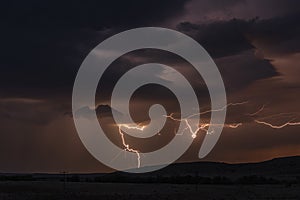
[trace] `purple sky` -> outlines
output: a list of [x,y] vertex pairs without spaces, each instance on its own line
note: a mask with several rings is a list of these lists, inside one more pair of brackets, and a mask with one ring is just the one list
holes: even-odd
[[[288,126],[278,129],[254,121],[264,121],[276,125],[281,125],[289,121],[300,122],[300,109],[299,105],[300,89],[300,47],[299,1],[288,0],[244,1],[233,0],[225,1],[218,0],[164,1],[133,1],[101,1],[93,4],[74,2],[70,4],[40,3],[36,1],[21,1],[17,3],[1,3],[1,33],[0,114],[0,172],[58,172],[62,171],[83,172],[100,172],[110,170],[92,157],[83,146],[76,132],[72,117],[70,116],[72,87],[77,71],[86,55],[100,42],[118,32],[132,28],[147,26],[158,26],[177,30],[188,35],[200,43],[209,53],[219,68],[224,80],[229,102],[248,102],[244,104],[228,108],[227,124],[243,123],[237,128],[225,128],[215,148],[204,160],[231,162],[254,162],[282,156],[300,155],[300,126]],[[103,79],[107,85],[107,91],[96,98],[98,104],[108,104],[110,88],[127,67],[157,60],[181,70],[194,81],[193,72],[184,61],[171,55],[155,51],[137,51],[122,57],[116,61]],[[137,121],[143,121],[147,107],[157,100],[142,92],[133,99],[132,108]],[[201,134],[179,161],[198,161],[197,152],[201,146]],[[199,96],[199,101],[203,109],[209,108],[209,99],[203,82],[192,81]],[[138,148],[150,149],[161,145],[168,140],[170,136],[163,136],[164,139],[142,142],[133,141],[132,145]],[[176,108],[175,101],[163,90],[158,89],[157,94],[161,96],[160,103],[169,105],[172,113]],[[111,139],[121,146],[120,139],[114,128],[108,127]],[[111,122],[108,115],[98,120],[108,126]],[[247,115],[257,111],[263,107],[262,111],[253,116]]]

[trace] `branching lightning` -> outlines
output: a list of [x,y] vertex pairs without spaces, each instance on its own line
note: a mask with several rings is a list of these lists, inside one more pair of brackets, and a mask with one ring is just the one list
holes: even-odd
[[141,159],[139,151],[130,147],[129,144],[126,143],[125,139],[124,134],[121,129],[123,125],[126,128],[130,129],[134,129],[143,131],[144,130],[144,126],[141,127],[137,126],[131,126],[122,124],[117,126],[120,128],[118,129],[121,137],[122,143],[125,148],[125,151],[132,152],[136,154],[137,156],[138,168],[140,168],[141,161],[140,157]]
[[250,116],[255,116],[264,110],[265,106],[265,103],[260,109],[253,113],[252,113],[246,114]]
[[[222,111],[230,106],[235,106],[242,105],[248,103],[248,100],[243,102],[235,103],[230,103],[223,107],[219,109],[213,110],[208,110],[201,112],[192,114],[184,118],[180,119],[175,118],[173,112],[169,115],[165,115],[163,116],[174,121],[180,122],[184,122],[186,126],[179,134],[175,131],[177,135],[182,135],[185,131],[189,131],[192,138],[196,138],[199,131],[203,131],[207,134],[213,134],[214,130],[210,131],[207,128],[217,126],[222,126],[226,128],[230,128],[235,129],[243,125],[243,123],[241,122],[225,124],[214,124],[201,122],[193,125],[188,120],[196,116],[210,113],[214,112],[218,112]],[[256,112],[244,114],[251,117],[255,123],[260,124],[276,129],[281,129],[287,126],[293,126],[300,125],[300,122],[295,121],[295,113],[281,113],[262,117],[255,119],[264,109],[266,105],[262,105]],[[138,130],[143,132],[146,126],[126,124],[118,124],[119,135],[120,135],[125,152],[126,151],[135,153],[137,155],[138,169],[141,165],[141,158],[139,150],[132,148],[125,140],[124,134],[121,128],[124,127],[127,129],[133,129]],[[294,116],[294,118],[280,125],[275,125],[269,122],[262,120],[265,119],[276,118],[282,116]],[[193,131],[193,126],[197,127]]]
[[[274,129],[281,129],[287,126],[293,126],[300,125],[300,122],[295,122],[295,121],[297,118],[298,113],[290,113],[284,112],[286,113],[279,113],[263,117],[261,117],[258,119],[254,119],[254,122],[260,124],[268,126]],[[286,122],[281,124],[282,125],[276,125],[266,121],[264,120],[269,119],[275,119],[281,117],[283,117],[282,116],[291,118],[290,119],[290,120]],[[264,106],[256,112],[252,114],[248,114],[251,116],[255,116],[259,113],[264,109]]]
[[208,110],[198,113],[193,114],[188,116],[187,118],[191,118],[195,116],[201,115],[209,113],[222,111],[227,108],[231,106],[236,106],[246,104],[249,102],[247,101],[243,101],[245,102],[231,103],[230,103],[226,105],[219,109],[212,110]]
[[119,127],[124,127],[128,129],[133,129],[143,131],[146,127],[147,126],[143,126],[137,125],[138,126],[133,125],[123,124],[119,124]]
[[178,135],[182,135],[185,130],[189,130],[192,138],[196,138],[197,134],[199,131],[203,131],[207,133],[205,134],[211,134],[215,131],[208,131],[208,127],[217,126],[223,126],[229,128],[237,128],[242,125],[242,123],[226,124],[220,124],[202,123],[198,124],[196,129],[197,130],[193,131],[192,126],[189,122],[188,119],[189,119],[196,116],[210,113],[214,112],[218,112],[222,111],[230,106],[235,106],[242,105],[248,103],[248,101],[243,101],[245,102],[231,103],[230,103],[219,109],[212,110],[208,110],[190,115],[185,118],[181,119],[178,119],[173,117],[174,113],[172,113],[169,115],[164,115],[165,117],[170,119],[174,121],[178,121],[180,122],[184,121],[187,127]]

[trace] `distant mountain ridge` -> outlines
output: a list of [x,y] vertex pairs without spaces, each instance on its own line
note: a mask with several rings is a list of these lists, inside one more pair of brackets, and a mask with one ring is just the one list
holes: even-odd
[[158,171],[147,173],[150,175],[175,176],[189,175],[192,176],[228,176],[232,177],[237,176],[248,176],[253,175],[270,177],[277,176],[278,178],[283,177],[285,178],[290,177],[300,176],[300,156],[294,156],[290,157],[275,158],[270,160],[254,163],[248,163],[232,164],[216,162],[200,162],[182,163],[178,163],[172,164]]
[[52,180],[62,181],[67,175],[68,181],[80,181],[113,182],[141,182],[145,181],[156,182],[163,182],[167,179],[169,181],[174,179],[179,181],[183,178],[185,179],[188,177],[192,178],[196,180],[206,178],[213,180],[217,177],[221,178],[221,180],[237,180],[244,177],[257,177],[261,182],[261,178],[268,180],[270,179],[278,181],[300,181],[300,156],[295,156],[291,157],[276,158],[271,160],[255,163],[232,164],[215,162],[202,162],[180,163],[175,163],[157,171],[146,173],[137,174],[121,172],[105,173],[78,174],[66,173],[53,174],[39,173],[27,174],[9,173],[0,173],[0,180]]
[[[82,107],[75,111],[75,116],[78,117],[82,117],[89,118],[92,116],[93,112],[96,112],[96,115],[101,118],[102,117],[108,117],[112,116],[112,111],[118,115],[122,116],[123,115],[122,113],[118,111],[106,104],[100,104],[94,109],[89,108],[91,107],[86,106]],[[69,115],[69,116],[73,117],[72,112],[66,112],[65,115]]]
[[294,184],[300,184],[300,156],[292,156],[294,157],[276,158],[271,160],[255,163],[249,163],[233,164],[213,162],[202,162],[180,163],[172,164],[160,170],[148,173],[134,174],[120,172],[116,172],[99,179],[103,182],[123,182],[146,183],[164,183],[187,184],[285,184],[289,185]]

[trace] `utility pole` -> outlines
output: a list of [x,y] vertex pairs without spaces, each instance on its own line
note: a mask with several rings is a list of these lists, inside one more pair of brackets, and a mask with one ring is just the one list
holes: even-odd
[[67,176],[67,172],[66,171],[62,171],[61,174],[63,174],[63,191],[65,198],[66,196],[66,190]]

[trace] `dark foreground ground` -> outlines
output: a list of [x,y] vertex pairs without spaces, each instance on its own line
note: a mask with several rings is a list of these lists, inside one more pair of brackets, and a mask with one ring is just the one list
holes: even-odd
[[58,174],[42,174],[36,173],[30,174],[8,173],[0,173],[0,200],[107,200],[146,200],[150,199],[158,200],[162,199],[175,200],[209,200],[213,199],[232,200],[255,199],[253,200],[266,199],[273,199],[282,200],[289,199],[300,200],[300,156],[293,157],[278,158],[263,162],[257,163],[233,164],[206,162],[184,163],[176,163],[158,171],[140,174],[133,174],[121,172],[116,172],[104,174],[73,174],[65,172]]
[[63,182],[37,181],[4,181],[0,183],[0,200],[43,200],[54,199],[91,200],[97,199],[102,200],[110,199],[113,200],[142,200],[153,199],[157,200],[161,199],[178,200],[193,199],[197,200],[202,199],[208,200],[213,199],[279,199],[281,200],[286,199],[300,199],[300,185],[297,184],[293,185],[195,185],[157,184],[111,183],[99,183],[67,182],[65,186]]

